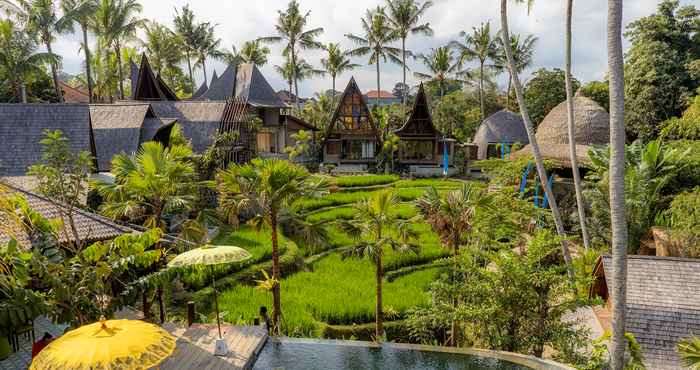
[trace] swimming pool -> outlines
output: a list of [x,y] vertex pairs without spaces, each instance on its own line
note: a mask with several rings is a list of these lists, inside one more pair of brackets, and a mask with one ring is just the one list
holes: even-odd
[[[366,342],[352,341],[317,340],[282,338],[269,339],[260,353],[253,369],[258,370],[367,370],[371,369],[382,370],[457,370],[523,370],[535,368],[542,369],[568,369],[565,367],[559,367],[544,361],[539,361],[531,357],[499,352],[426,346],[408,345],[388,343],[378,345]],[[516,362],[507,361],[508,356],[513,356]]]

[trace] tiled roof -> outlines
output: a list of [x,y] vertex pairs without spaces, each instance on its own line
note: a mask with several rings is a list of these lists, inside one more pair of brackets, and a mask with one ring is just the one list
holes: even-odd
[[64,82],[59,80],[59,85],[63,93],[63,98],[65,103],[89,103],[89,96],[88,92],[82,89],[73,87]]
[[213,137],[219,129],[220,124],[223,113],[226,106],[226,101],[158,101],[149,103],[157,115],[161,120],[174,119],[181,126],[184,136],[191,140],[194,151],[200,153],[206,150],[212,142]]
[[[691,259],[668,257],[644,256],[628,256],[627,296],[626,331],[633,333],[642,348],[647,369],[680,369],[680,361],[675,349],[679,340],[694,335],[700,335],[700,295],[698,291],[700,284],[700,259]],[[612,257],[604,256],[601,260],[605,275],[609,279],[612,273]]]
[[200,98],[201,100],[224,101],[234,96],[242,99],[252,106],[261,107],[282,108],[286,107],[257,67],[252,64],[241,64],[237,65],[229,65],[219,78],[211,84],[208,90]]
[[[96,214],[77,209],[73,217],[79,238],[83,241],[89,243],[99,241],[112,239],[123,234],[131,233],[136,231],[130,228],[116,224],[111,220]],[[15,187],[3,182],[0,186],[5,188],[0,196],[9,196],[20,195],[24,197],[32,209],[48,219],[56,219],[61,217],[61,210],[66,208],[64,205],[50,200],[44,196]],[[11,226],[13,236],[3,228],[0,229],[0,245],[4,245],[13,237],[22,245],[29,248],[31,244],[28,236],[24,230]],[[58,234],[61,242],[76,241],[72,233],[60,230]],[[68,221],[64,219],[63,222],[64,227],[68,227]]]
[[375,90],[369,90],[365,96],[369,99],[375,99],[378,97],[381,99],[395,99],[396,97],[390,92],[382,90],[379,91]]

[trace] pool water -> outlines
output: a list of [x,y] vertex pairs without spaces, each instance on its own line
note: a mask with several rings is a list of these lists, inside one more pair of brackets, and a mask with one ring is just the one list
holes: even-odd
[[306,343],[302,341],[286,340],[270,340],[262,350],[254,366],[253,370],[367,370],[371,369],[382,370],[434,370],[524,370],[529,368],[495,359],[452,353],[421,351],[393,347],[389,345],[382,345],[381,347],[334,342],[322,343]]

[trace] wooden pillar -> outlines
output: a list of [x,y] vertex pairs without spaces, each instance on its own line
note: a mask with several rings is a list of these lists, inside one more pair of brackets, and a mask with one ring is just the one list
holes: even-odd
[[191,326],[194,322],[195,318],[195,302],[193,301],[188,301],[187,304],[187,327]]

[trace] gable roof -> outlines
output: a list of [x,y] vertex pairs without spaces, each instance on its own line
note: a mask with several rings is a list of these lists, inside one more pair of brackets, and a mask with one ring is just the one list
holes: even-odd
[[153,110],[160,119],[165,120],[167,119],[174,120],[181,126],[184,136],[191,140],[192,146],[194,151],[200,153],[207,149],[210,145],[214,135],[218,132],[227,101],[180,101],[176,102],[168,101],[156,101],[150,103]]
[[134,99],[138,82],[140,71],[139,67],[133,60],[129,59],[130,71],[130,75],[131,95],[132,99]]
[[0,176],[22,176],[26,174],[29,167],[41,161],[44,149],[40,141],[45,138],[44,130],[62,130],[63,136],[67,139],[72,150],[76,151],[86,151],[95,154],[93,137],[91,127],[89,106],[85,104],[0,104],[0,137],[2,141],[0,148]]
[[503,109],[484,119],[477,130],[472,142],[478,146],[478,159],[485,159],[487,154],[487,148],[490,143],[514,143],[529,144],[529,139],[521,116],[506,109]]
[[161,123],[157,119],[150,105],[146,103],[129,103],[127,104],[116,104],[90,105],[90,112],[96,151],[98,171],[110,171],[113,156],[123,152],[129,154],[135,153],[142,141],[149,141],[153,138],[142,138],[142,131],[147,118],[157,124]]
[[195,100],[199,98],[203,95],[208,91],[208,87],[206,81],[204,81],[200,87],[192,94],[191,100]]
[[[136,231],[128,227],[122,226],[117,224],[113,221],[99,215],[79,209],[76,209],[73,217],[78,236],[83,241],[89,243],[112,239],[124,234],[132,233]],[[42,195],[35,193],[4,183],[0,185],[5,188],[0,194],[0,196],[10,196],[19,195],[25,198],[29,206],[44,217],[48,219],[53,219],[60,218],[64,205],[50,200]],[[23,246],[28,248],[31,247],[30,239],[24,230],[14,225],[6,225],[10,228],[0,228],[0,245],[4,245],[13,237]],[[76,241],[71,231],[67,232],[59,231],[58,236],[60,242],[72,242]],[[62,221],[65,228],[68,224],[67,220]]]
[[[680,368],[680,360],[674,348],[679,340],[700,333],[700,296],[697,291],[700,284],[700,259],[629,255],[627,263],[627,293],[626,330],[634,334],[642,349],[647,369],[673,369]],[[598,279],[597,284],[602,284],[612,276],[612,257],[603,255],[593,272]],[[592,294],[596,285],[590,289]]]
[[[290,124],[301,127],[300,129],[307,129],[313,131],[320,131],[317,127],[296,116],[292,115],[281,115],[280,118],[281,121],[286,120],[288,126]],[[290,127],[289,130],[296,130],[296,127]]]
[[59,86],[62,91],[63,98],[65,103],[89,103],[89,96],[88,92],[82,89],[73,87],[67,83],[63,81],[59,80]]
[[415,100],[413,108],[409,117],[402,127],[393,132],[399,136],[434,136],[442,134],[434,126],[427,97],[425,93],[423,84],[421,83]]
[[246,63],[247,64],[229,65],[223,73],[217,80],[212,82],[209,90],[200,97],[201,100],[219,100],[224,101],[232,97],[236,97],[242,99],[251,105],[257,107],[282,108],[287,107],[277,95],[260,71],[254,64]]
[[232,64],[229,64],[223,73],[216,80],[212,80],[208,90],[199,98],[201,100],[224,101],[233,96],[236,82],[236,66]]
[[340,97],[339,101],[328,128],[327,127],[328,132],[332,132],[336,129],[336,125],[339,117],[341,113],[341,109],[343,105],[347,98],[354,94],[359,95],[362,112],[359,113],[367,115],[370,124],[373,130],[378,130],[373,120],[372,115],[368,108],[367,103],[362,97],[362,93],[357,84],[353,76],[351,78],[343,93]]
[[[215,68],[213,71],[213,73],[211,81],[210,85],[211,84],[212,84],[216,81],[217,81],[219,77]],[[206,81],[203,82],[206,84]]]
[[[145,53],[142,56],[141,63],[136,81],[135,87],[132,85],[133,94],[131,99],[144,101],[165,100],[176,101],[178,99],[174,92],[167,86],[160,76],[161,75],[156,76],[153,72]],[[133,70],[132,72],[132,79],[133,77]]]

